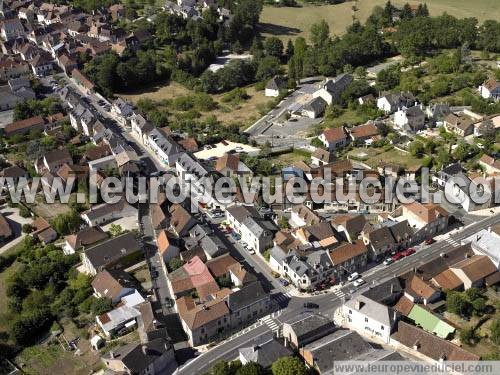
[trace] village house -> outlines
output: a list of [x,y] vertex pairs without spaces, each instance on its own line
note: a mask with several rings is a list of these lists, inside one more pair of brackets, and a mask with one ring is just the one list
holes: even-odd
[[158,252],[161,256],[164,264],[166,266],[170,260],[174,258],[179,256],[179,247],[175,245],[172,236],[168,231],[163,229],[158,234],[156,238],[157,248],[158,248]]
[[265,89],[265,96],[268,97],[278,97],[281,91],[286,89],[287,88],[287,84],[285,80],[279,76],[275,76],[267,82]]
[[134,133],[138,136],[140,140],[143,145],[146,141],[146,138],[149,133],[149,132],[153,130],[153,125],[144,118],[141,114],[133,113],[130,117],[131,128]]
[[37,239],[42,244],[46,245],[56,240],[58,236],[57,232],[52,228],[48,221],[41,217],[37,217],[31,224],[32,228],[32,232],[30,234],[33,238]]
[[339,127],[337,128],[331,128],[324,130],[322,134],[318,138],[323,144],[330,152],[338,150],[346,146],[348,142],[348,136],[345,131],[343,127]]
[[485,170],[485,171],[488,175],[499,174],[500,174],[500,160],[494,158],[488,155],[484,154],[478,161],[479,165],[481,165]]
[[444,122],[444,126],[447,131],[452,132],[460,136],[465,137],[473,134],[474,130],[474,120],[468,116],[464,115],[458,115],[451,113],[446,116],[443,121]]
[[338,232],[342,234],[348,242],[352,243],[356,242],[366,223],[366,219],[364,215],[339,215],[332,218],[331,223],[333,228]]
[[25,35],[26,33],[24,26],[19,18],[9,19],[3,20],[0,29],[0,33],[3,39],[7,41],[20,37]]
[[[186,262],[183,266],[168,274],[168,285],[172,296],[177,299],[186,296],[191,296],[195,294],[200,300],[206,300],[208,296],[218,292],[220,290],[214,278],[208,268],[198,256],[196,256]],[[179,310],[179,305],[176,306]]]
[[105,269],[126,267],[135,264],[143,258],[142,250],[139,243],[133,233],[129,232],[100,243],[83,251],[81,255],[84,272],[94,276],[99,272]]
[[175,164],[180,156],[185,152],[179,144],[163,129],[153,128],[147,135],[145,143],[148,147],[152,149],[155,154],[159,157],[162,162],[169,166],[171,166]]
[[303,116],[313,119],[315,119],[323,115],[327,106],[327,102],[321,97],[317,97],[312,99],[301,108],[300,114]]
[[72,78],[79,87],[82,90],[87,94],[93,93],[95,89],[95,85],[79,70],[77,69],[73,69],[71,73]]
[[63,252],[67,255],[73,254],[81,249],[84,249],[89,246],[95,244],[108,238],[108,236],[99,226],[96,226],[83,229],[74,234],[69,235],[65,237],[65,243],[63,247]]
[[273,363],[282,357],[289,357],[293,355],[292,350],[282,345],[279,341],[273,338],[261,344],[238,348],[239,356],[238,358],[243,365],[253,362],[259,364],[263,368],[270,368]]
[[31,71],[28,63],[19,59],[12,58],[4,58],[0,59],[0,80],[5,81],[10,80],[8,79],[16,78],[29,75]]
[[401,212],[401,216],[399,218],[407,220],[410,226],[415,229],[414,238],[414,242],[423,241],[437,234],[445,231],[448,225],[448,212],[440,206],[432,203],[424,204],[417,202],[413,203],[403,205],[395,211],[397,212]]
[[40,132],[44,130],[46,124],[44,118],[40,116],[36,116],[26,119],[17,121],[6,125],[4,129],[4,133],[6,137],[11,137],[15,135],[21,135],[26,134],[32,131],[40,131]]
[[490,99],[490,98],[496,101],[500,100],[500,82],[493,78],[489,78],[480,86],[479,87],[479,92],[482,97],[486,99]]
[[420,106],[416,105],[408,108],[404,107],[400,108],[394,115],[394,124],[403,131],[408,132],[415,133],[424,129],[425,127],[425,115]]
[[390,339],[395,343],[401,345],[406,350],[414,351],[419,354],[423,355],[433,360],[437,363],[444,361],[479,361],[479,356],[471,353],[466,350],[447,340],[441,338],[431,333],[426,332],[420,328],[403,321],[398,321],[395,330]]
[[171,231],[179,237],[183,237],[187,236],[191,228],[192,228],[197,224],[197,220],[180,204],[174,204],[169,208],[170,218],[170,223],[169,223]]
[[189,236],[183,237],[184,246],[185,246],[187,250],[193,250],[198,247],[204,254],[205,258],[209,260],[223,255],[229,252],[229,250],[221,239],[215,233],[209,225],[205,224],[197,224],[189,230]]
[[51,151],[47,152],[44,156],[36,161],[34,165],[35,169],[37,173],[42,174],[46,172],[55,173],[65,164],[73,165],[73,161],[67,149],[63,148],[64,149],[58,149]]
[[333,266],[333,274],[336,280],[340,280],[355,272],[360,272],[365,269],[368,259],[368,251],[366,246],[361,239],[354,243],[344,244],[336,248],[329,251],[329,256]]
[[83,212],[80,216],[85,223],[91,227],[105,224],[111,221],[127,217],[137,217],[138,213],[137,209],[127,203],[125,199],[121,199],[116,203],[110,204],[104,203],[93,206],[88,210]]
[[99,327],[108,339],[115,336],[120,336],[136,328],[137,327],[138,319],[141,314],[138,307],[141,304],[145,302],[145,300],[135,288],[132,293],[122,297],[116,308],[103,314],[96,316],[96,322]]
[[[136,343],[132,342],[114,349],[109,352],[102,360],[107,369],[113,373],[134,374],[170,374],[174,373],[177,367],[173,345],[165,337],[159,337],[145,343]],[[142,317],[138,316],[138,320]]]
[[369,122],[363,125],[359,125],[349,129],[349,134],[351,138],[353,143],[357,145],[364,144],[369,144],[380,137],[379,135],[379,131],[376,125],[373,122]]
[[485,278],[493,274],[498,271],[496,266],[492,262],[487,255],[475,255],[456,263],[449,269],[462,281],[465,290],[484,286]]
[[387,114],[391,114],[404,107],[409,108],[415,106],[416,102],[415,97],[411,93],[407,92],[402,93],[390,93],[380,97],[377,100],[377,108],[383,111]]
[[282,334],[285,341],[285,346],[290,347],[295,350],[299,350],[308,344],[335,331],[337,328],[333,321],[325,315],[319,314],[315,314],[311,312],[306,312],[305,314],[295,317],[284,323],[282,329]]
[[259,254],[263,253],[264,251],[272,246],[273,234],[277,229],[273,223],[267,220],[262,219],[254,207],[234,205],[226,209],[226,219],[235,232],[241,235],[241,241],[247,243],[249,247],[255,250]]
[[362,355],[370,353],[371,355],[374,350],[370,344],[364,341],[362,337],[357,332],[344,329],[339,329],[331,333],[300,348],[300,354],[304,359],[306,363],[309,367],[314,369],[320,374],[332,374],[335,361],[362,360]]
[[96,298],[109,298],[114,306],[116,304],[125,296],[134,293],[136,289],[136,283],[130,275],[121,269],[113,269],[109,270],[104,270],[99,272],[94,278],[91,284]]
[[253,173],[240,159],[238,154],[225,153],[225,154],[217,159],[215,166],[215,170],[225,177],[242,176],[246,176],[251,177]]
[[397,312],[391,308],[373,300],[363,295],[359,295],[347,301],[342,307],[342,313],[343,321],[346,326],[359,332],[369,337],[372,337],[389,344],[391,334],[397,321]]
[[6,218],[1,212],[0,215],[0,245],[3,245],[2,246],[8,242],[13,237],[14,233],[11,227],[9,222]]
[[129,118],[133,113],[133,106],[129,103],[120,98],[119,98],[112,102],[111,112],[120,125],[125,126],[129,124]]
[[353,81],[353,75],[343,73],[333,79],[327,79],[320,84],[320,88],[315,92],[313,93],[313,97],[317,98],[321,97],[328,105],[332,105],[333,103],[337,103],[340,99],[342,94],[346,89]]
[[330,152],[321,148],[316,148],[314,152],[311,155],[311,166],[319,166],[331,163],[335,160],[335,154],[332,152]]

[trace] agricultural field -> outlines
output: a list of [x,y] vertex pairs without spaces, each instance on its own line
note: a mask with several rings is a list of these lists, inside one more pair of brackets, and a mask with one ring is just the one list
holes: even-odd
[[[378,5],[383,6],[387,0],[359,0],[357,1],[349,1],[341,4],[316,6],[312,5],[305,5],[300,8],[283,8],[266,6],[263,11],[260,20],[262,32],[266,35],[274,35],[286,40],[300,36],[308,38],[310,26],[323,18],[330,26],[331,34],[341,35],[353,21],[353,17],[362,22],[368,18],[374,7]],[[445,12],[459,18],[475,17],[481,22],[487,19],[500,19],[500,3],[496,0],[428,0],[424,1],[410,0],[391,0],[394,5],[400,7],[407,2],[413,5],[426,2],[431,15],[439,15]],[[353,10],[354,5],[357,10]]]

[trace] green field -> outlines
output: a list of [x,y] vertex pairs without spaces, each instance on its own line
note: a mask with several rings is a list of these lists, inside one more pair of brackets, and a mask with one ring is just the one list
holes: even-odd
[[376,168],[381,165],[390,164],[398,165],[406,169],[408,169],[421,166],[421,160],[414,157],[408,153],[405,153],[395,149],[385,151],[379,148],[355,148],[347,153],[354,159],[365,163],[371,167]]
[[[335,5],[324,5],[320,6],[306,5],[300,8],[284,8],[265,6],[261,16],[261,31],[266,35],[275,35],[283,39],[292,39],[298,36],[308,37],[310,26],[322,19],[328,22],[332,34],[338,35],[343,33],[348,25],[352,23],[354,16],[363,23],[371,13],[374,6],[379,5],[383,6],[387,0],[358,0]],[[394,5],[400,7],[407,2],[411,4],[427,3],[431,15],[439,15],[445,12],[460,18],[469,17],[475,17],[481,22],[487,19],[500,19],[500,1],[496,0],[428,0],[424,1],[412,0],[391,0]],[[355,4],[357,11],[352,9]]]

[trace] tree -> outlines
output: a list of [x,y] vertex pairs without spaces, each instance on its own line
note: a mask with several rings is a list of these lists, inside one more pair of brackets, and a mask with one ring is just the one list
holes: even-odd
[[23,224],[22,228],[22,232],[25,233],[31,233],[33,230],[33,228],[31,224],[27,223],[25,224]]
[[422,4],[419,4],[416,11],[415,16],[418,17],[427,17],[429,16],[429,12],[426,3]]
[[423,156],[425,150],[422,142],[417,140],[412,142],[409,147],[410,154],[417,157],[420,158]]
[[446,298],[446,307],[447,311],[459,315],[464,315],[468,316],[470,313],[470,305],[466,298],[464,297],[462,293],[454,291],[448,291]]
[[24,313],[16,318],[10,330],[10,334],[14,341],[19,345],[28,345],[36,342],[39,336],[41,335],[43,331],[49,328],[52,321],[52,317],[48,309],[36,309]]
[[282,42],[279,38],[275,37],[269,37],[265,39],[264,47],[267,55],[270,56],[277,57],[275,58],[281,59],[283,53],[284,47]]
[[262,81],[269,79],[276,75],[281,73],[281,68],[280,63],[276,57],[271,56],[267,56],[260,60],[255,77],[257,80]]
[[118,224],[111,224],[109,231],[112,237],[116,237],[120,235],[123,231],[122,227]]
[[411,6],[408,4],[410,3],[405,3],[402,9],[400,17],[403,20],[408,20],[412,18],[413,18],[413,12]]
[[288,40],[286,49],[286,53],[287,59],[291,59],[294,54],[294,46],[292,41],[290,40]]
[[490,337],[493,343],[497,344],[495,345],[500,345],[500,319],[496,318],[498,319],[495,319],[490,328],[491,333]]
[[76,231],[79,227],[82,221],[80,215],[76,210],[72,209],[70,212],[57,215],[57,216],[52,219],[51,224],[55,231],[60,235],[66,235]]
[[482,136],[486,143],[491,144],[495,143],[496,130],[492,120],[491,119],[487,119],[483,121],[482,121],[480,125],[479,126],[479,131],[481,136]]
[[265,373],[264,370],[261,365],[255,362],[250,362],[246,364],[237,369],[235,374],[238,375],[261,375]]
[[460,331],[460,339],[463,343],[470,344],[475,344],[478,340],[478,338],[473,327],[469,327],[461,330]]
[[183,266],[184,263],[181,258],[175,257],[171,259],[168,264],[169,266],[170,271],[173,271]]
[[312,44],[316,47],[320,47],[325,46],[326,42],[329,40],[329,36],[330,32],[328,23],[324,20],[321,20],[321,21],[312,25],[310,31],[311,36],[310,37]]
[[282,229],[286,229],[290,228],[290,226],[287,218],[283,216],[281,216],[278,222],[279,228]]
[[304,364],[301,360],[296,357],[283,357],[275,361],[271,367],[273,375],[303,375],[307,374],[307,370]]

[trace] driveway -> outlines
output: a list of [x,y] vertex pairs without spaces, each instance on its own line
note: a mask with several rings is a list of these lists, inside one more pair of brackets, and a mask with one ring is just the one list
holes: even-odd
[[32,218],[24,218],[19,215],[19,208],[12,208],[4,205],[0,210],[9,223],[14,233],[14,239],[10,241],[6,244],[0,247],[0,254],[21,242],[26,234],[22,232],[22,225],[32,223]]

